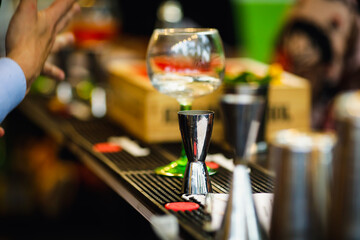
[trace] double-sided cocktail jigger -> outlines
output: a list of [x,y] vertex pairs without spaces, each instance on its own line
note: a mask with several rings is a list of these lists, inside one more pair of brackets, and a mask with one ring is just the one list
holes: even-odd
[[182,111],[178,112],[179,126],[185,151],[188,159],[188,161],[184,175],[182,189],[182,193],[191,194],[204,194],[211,193],[212,189],[208,171],[205,162],[205,160],[209,146],[212,132],[214,117],[214,112],[210,111],[188,110],[190,111]]
[[235,164],[241,163],[245,163],[250,154],[250,149],[252,145],[255,142],[260,124],[261,117],[263,113],[265,101],[263,97],[252,95],[225,94],[221,100],[221,108],[226,141],[228,142],[234,151],[234,160]]
[[[256,143],[258,144],[262,144],[266,143],[265,140],[266,126],[265,121],[266,123],[266,110],[268,106],[268,100],[269,84],[250,84],[245,83],[241,84],[225,84],[225,93],[230,94],[243,95],[247,95],[258,96],[263,97],[264,101],[264,113],[260,119],[260,124],[257,136]],[[267,148],[265,147],[264,151]]]
[[264,234],[257,217],[255,206],[253,200],[248,166],[247,165],[250,152],[250,148],[255,142],[257,135],[261,117],[263,113],[265,99],[259,96],[247,95],[225,94],[221,100],[221,106],[223,122],[225,133],[225,138],[235,151],[234,162],[236,165],[233,173],[232,188],[231,188],[224,218],[222,223],[222,227],[217,236],[218,239],[262,239]]

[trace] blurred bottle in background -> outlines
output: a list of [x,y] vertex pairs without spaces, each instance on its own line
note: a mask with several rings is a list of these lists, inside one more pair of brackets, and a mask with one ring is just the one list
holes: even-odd
[[157,10],[156,14],[157,18],[156,19],[155,28],[180,28],[199,27],[199,25],[186,16],[184,16],[183,8],[181,4],[181,2],[174,0],[166,0],[161,3],[160,4]]
[[118,35],[120,33],[121,27],[120,15],[119,12],[114,13],[114,9],[116,9],[116,1],[104,0],[81,0],[79,2],[82,8],[81,14],[77,16],[70,27],[70,30],[74,33],[76,40],[76,46],[79,48],[92,48],[114,40]]
[[156,27],[159,28],[175,28],[179,26],[181,24],[179,24],[183,19],[183,12],[181,4],[177,1],[169,0],[161,3],[157,10],[157,20]]
[[216,28],[222,37],[224,45],[225,51],[229,53],[228,56],[233,55],[232,50],[234,48],[235,42],[234,38],[233,17],[230,4],[230,0],[219,1],[215,2],[210,2],[206,0],[199,0],[195,1],[191,0],[161,0],[143,1],[140,3],[136,1],[119,0],[119,5],[117,6],[121,9],[122,29],[122,34],[123,34],[145,38],[147,43],[155,27],[193,27]]

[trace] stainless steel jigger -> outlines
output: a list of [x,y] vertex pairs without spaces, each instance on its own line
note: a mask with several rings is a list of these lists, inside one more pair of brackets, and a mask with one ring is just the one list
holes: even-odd
[[264,107],[264,98],[257,96],[246,95],[226,94],[221,98],[221,108],[223,115],[223,121],[225,132],[225,137],[228,142],[234,149],[235,153],[234,162],[236,165],[233,174],[232,187],[229,194],[229,198],[221,228],[217,235],[217,239],[253,239],[255,240],[263,238],[264,234],[257,217],[256,211],[252,196],[251,183],[247,164],[251,146],[255,143]]
[[209,146],[213,126],[214,112],[208,111],[188,110],[190,111],[182,111],[178,112],[178,117],[180,130],[184,147],[188,160],[188,161],[184,175],[182,189],[182,193],[191,194],[204,194],[211,193],[212,189],[208,171],[205,162],[205,160]]
[[235,164],[246,161],[250,153],[250,148],[255,142],[260,124],[261,117],[263,113],[265,101],[263,97],[250,95],[225,94],[221,100],[221,107],[226,140],[235,151]]

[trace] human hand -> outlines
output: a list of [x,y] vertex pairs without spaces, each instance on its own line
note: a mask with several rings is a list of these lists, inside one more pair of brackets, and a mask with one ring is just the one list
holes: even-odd
[[[65,33],[63,33],[56,36],[56,38],[52,48],[51,53],[55,53],[57,52],[61,49],[74,43],[75,39],[73,34],[69,32]],[[65,76],[65,74],[63,70],[54,65],[48,61],[46,61],[41,72],[42,75],[52,78],[56,80],[64,80]]]
[[29,90],[33,82],[43,70],[45,74],[57,75],[60,79],[64,77],[64,73],[59,69],[55,69],[47,64],[44,66],[46,60],[54,44],[57,35],[65,28],[76,12],[80,11],[80,7],[76,1],[77,0],[56,0],[46,9],[39,11],[37,9],[37,0],[21,0],[15,13],[10,22],[6,38],[6,48],[7,56],[17,62],[24,72],[27,83],[27,89]]

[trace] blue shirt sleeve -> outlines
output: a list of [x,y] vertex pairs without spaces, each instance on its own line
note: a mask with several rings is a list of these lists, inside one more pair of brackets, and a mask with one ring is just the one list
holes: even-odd
[[9,112],[13,110],[24,98],[26,93],[26,81],[25,76],[21,68],[16,62],[9,58],[0,58],[0,123],[2,122]]

